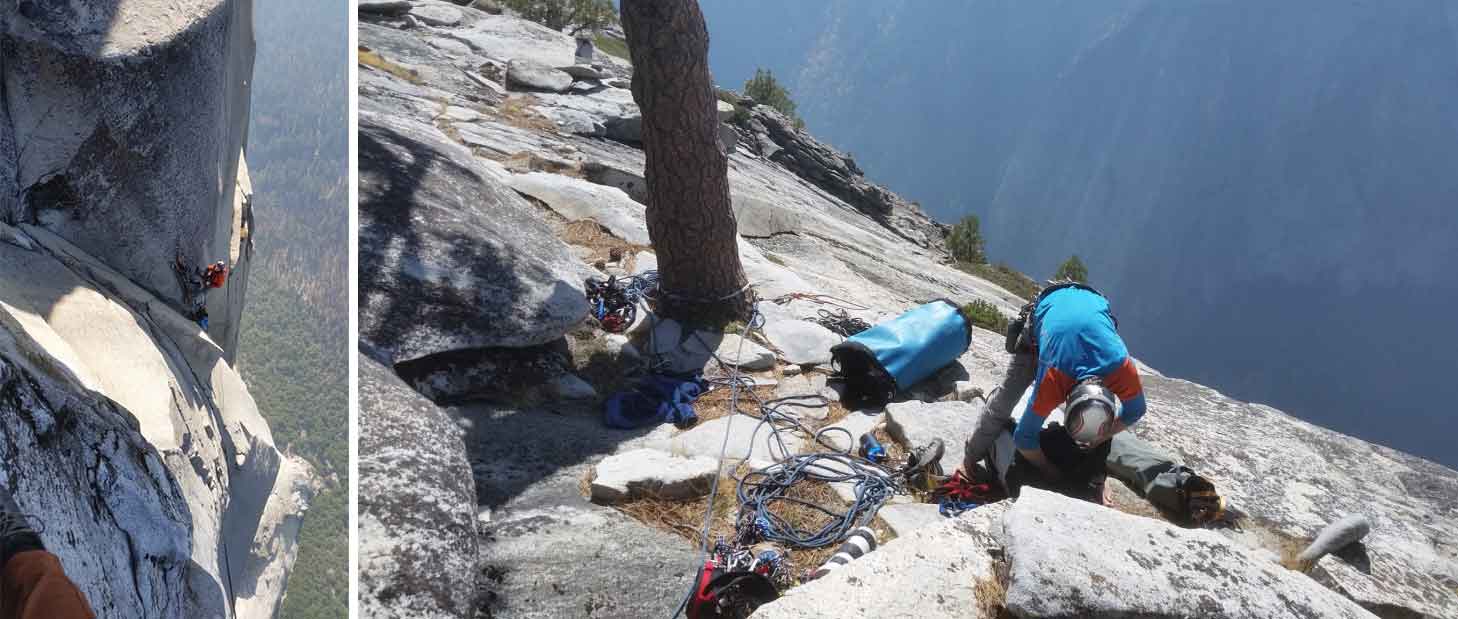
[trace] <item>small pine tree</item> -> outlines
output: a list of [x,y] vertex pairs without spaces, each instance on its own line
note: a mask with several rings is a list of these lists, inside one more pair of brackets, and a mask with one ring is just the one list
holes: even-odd
[[796,113],[797,105],[791,98],[787,90],[781,85],[777,81],[769,69],[756,69],[755,76],[746,82],[743,89],[745,94],[754,99],[757,103],[767,105],[777,110],[793,121],[797,128],[803,128],[804,123]]
[[1054,276],[1054,280],[1070,279],[1077,282],[1084,283],[1088,283],[1088,273],[1085,266],[1077,255],[1075,254],[1063,263],[1058,269]]
[[974,264],[981,264],[986,263],[985,245],[984,240],[980,233],[980,223],[976,215],[967,215],[952,228],[947,239],[947,246],[954,259],[963,262]]

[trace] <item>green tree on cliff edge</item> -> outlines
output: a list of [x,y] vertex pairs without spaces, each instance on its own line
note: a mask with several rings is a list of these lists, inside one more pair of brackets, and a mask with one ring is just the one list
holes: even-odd
[[744,86],[744,94],[754,99],[756,103],[770,106],[792,120],[797,128],[804,128],[804,122],[796,113],[797,105],[791,98],[788,92],[776,79],[770,70],[761,68],[756,70],[755,76],[746,82]]
[[947,248],[957,261],[975,264],[987,263],[984,240],[980,232],[980,223],[976,215],[967,215],[952,228],[947,240]]
[[1077,255],[1075,254],[1063,263],[1058,269],[1054,276],[1054,280],[1070,279],[1082,283],[1088,283],[1088,273],[1085,266]]

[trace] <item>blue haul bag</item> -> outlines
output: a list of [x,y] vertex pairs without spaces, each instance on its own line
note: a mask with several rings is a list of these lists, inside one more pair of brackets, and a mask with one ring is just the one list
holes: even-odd
[[959,358],[970,345],[971,327],[956,304],[947,300],[937,300],[910,310],[890,321],[880,324],[849,338],[831,349],[833,365],[846,384],[841,399],[849,409],[883,407],[901,390],[912,386]]

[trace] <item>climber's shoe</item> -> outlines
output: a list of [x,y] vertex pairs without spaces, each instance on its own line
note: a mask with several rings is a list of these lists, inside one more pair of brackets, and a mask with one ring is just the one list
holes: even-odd
[[1203,526],[1222,521],[1225,516],[1225,507],[1223,498],[1218,495],[1213,484],[1199,475],[1191,475],[1185,482],[1183,489],[1186,497],[1186,509],[1191,519],[1195,524]]
[[934,439],[929,443],[913,450],[902,467],[901,472],[905,477],[909,486],[915,489],[923,491],[931,491],[947,479],[940,465],[940,460],[944,453],[945,449],[942,439]]
[[0,486],[0,567],[8,562],[11,557],[22,552],[46,549],[36,530],[31,527],[28,515],[23,513],[7,488]]

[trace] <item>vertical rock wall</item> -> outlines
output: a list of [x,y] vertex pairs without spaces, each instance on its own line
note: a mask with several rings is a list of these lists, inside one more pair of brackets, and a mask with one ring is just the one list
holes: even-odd
[[[0,81],[3,85],[0,152],[0,195],[12,195],[10,207],[0,201],[0,218],[43,226],[105,262],[172,305],[181,305],[182,291],[172,266],[178,255],[192,267],[227,258],[235,237],[234,194],[242,150],[246,140],[254,46],[251,0],[108,0],[88,3],[22,2],[0,4]],[[226,323],[229,312],[212,311]]]

